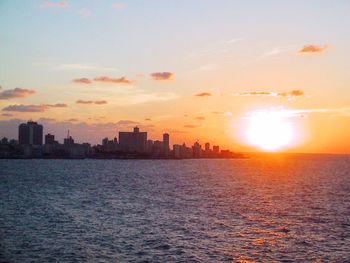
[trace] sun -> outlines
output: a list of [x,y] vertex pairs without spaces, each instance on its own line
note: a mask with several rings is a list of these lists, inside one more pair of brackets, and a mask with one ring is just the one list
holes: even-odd
[[251,145],[259,148],[266,151],[276,151],[291,146],[295,134],[293,125],[288,120],[280,111],[266,110],[261,110],[253,113],[248,116],[248,124],[246,128],[246,136],[248,141]]

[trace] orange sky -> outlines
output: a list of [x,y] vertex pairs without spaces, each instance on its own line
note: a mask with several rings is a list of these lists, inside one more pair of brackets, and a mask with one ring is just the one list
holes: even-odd
[[44,125],[45,132],[54,133],[60,141],[69,129],[78,142],[98,143],[106,136],[113,137],[121,130],[130,130],[135,124],[148,131],[151,139],[161,139],[162,132],[170,132],[172,144],[185,142],[191,144],[197,140],[202,144],[208,141],[236,151],[262,150],[246,139],[248,117],[260,110],[283,113],[282,119],[293,128],[293,141],[277,150],[297,152],[350,153],[350,60],[348,49],[350,42],[350,19],[346,10],[350,9],[349,1],[338,1],[334,3],[323,1],[286,1],[279,3],[267,1],[263,7],[258,1],[223,1],[220,6],[211,1],[204,1],[199,9],[195,1],[181,1],[165,3],[161,1],[152,1],[148,6],[121,2],[117,5],[102,1],[98,5],[93,1],[78,3],[70,1],[25,1],[10,1],[0,4],[0,109],[0,136],[17,137],[17,124],[28,119],[37,120]]

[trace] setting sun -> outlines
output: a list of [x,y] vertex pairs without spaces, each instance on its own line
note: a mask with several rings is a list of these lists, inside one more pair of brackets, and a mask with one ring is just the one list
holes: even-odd
[[273,151],[282,149],[292,145],[291,144],[295,134],[292,124],[279,112],[262,110],[256,112],[252,114],[248,117],[249,122],[246,133],[247,138],[249,143],[253,146],[255,146],[267,151]]

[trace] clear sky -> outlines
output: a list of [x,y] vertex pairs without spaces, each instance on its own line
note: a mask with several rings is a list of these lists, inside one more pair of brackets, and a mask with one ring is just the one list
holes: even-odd
[[17,137],[17,124],[24,120],[32,119],[44,124],[45,132],[54,133],[61,141],[69,128],[76,141],[100,142],[103,137],[113,137],[121,130],[127,130],[136,125],[148,131],[151,138],[160,139],[163,132],[170,132],[172,144],[186,142],[191,145],[196,139],[203,144],[207,141],[235,150],[252,150],[252,142],[246,134],[253,116],[262,111],[278,115],[293,128],[293,139],[284,150],[298,152],[317,152],[350,153],[350,33],[350,1],[298,0],[223,0],[213,1],[209,0],[85,1],[34,1],[0,0],[0,136]]

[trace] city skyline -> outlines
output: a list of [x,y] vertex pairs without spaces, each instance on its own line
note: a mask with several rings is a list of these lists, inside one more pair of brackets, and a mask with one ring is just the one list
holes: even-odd
[[199,141],[204,143],[215,137],[219,145],[240,151],[273,151],[327,153],[350,153],[350,79],[346,69],[350,67],[350,60],[348,55],[350,19],[346,11],[350,9],[349,1],[341,0],[334,3],[327,1],[263,1],[222,1],[218,4],[211,1],[168,1],[152,0],[145,4],[129,1],[20,1],[0,2],[0,137],[9,137],[17,131],[17,125],[31,119],[43,123],[49,133],[55,133],[60,140],[64,138],[68,129],[74,134],[79,134],[80,143],[88,141],[95,145],[102,137],[112,137],[115,130],[128,129],[136,125],[147,130],[152,137],[161,138],[163,131],[169,131],[175,143]]
[[206,142],[203,147],[198,141],[194,142],[193,146],[189,146],[184,142],[181,144],[174,143],[171,147],[170,133],[163,133],[162,140],[154,139],[148,137],[147,131],[141,131],[139,127],[135,126],[131,131],[119,131],[117,136],[111,139],[104,137],[100,144],[92,145],[88,142],[78,143],[71,135],[68,129],[67,136],[63,139],[63,143],[55,139],[55,134],[45,133],[43,124],[32,121],[26,123],[22,123],[18,125],[18,139],[4,137],[0,139],[0,159],[14,159],[33,158],[56,159],[82,159],[86,158],[105,159],[178,159],[201,158],[241,158],[246,157],[242,154],[225,149],[221,149],[219,145],[214,145],[210,148],[210,143]]

